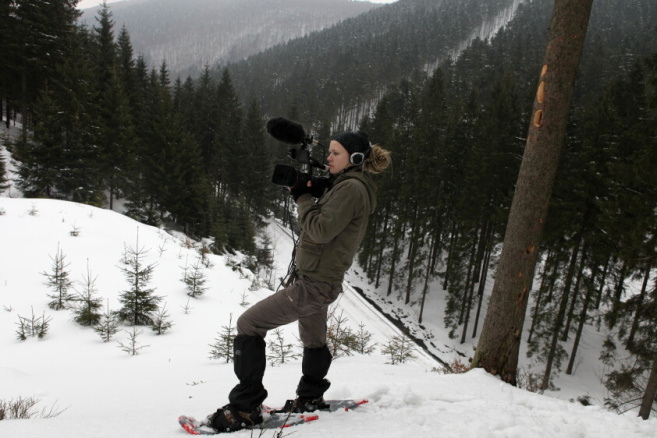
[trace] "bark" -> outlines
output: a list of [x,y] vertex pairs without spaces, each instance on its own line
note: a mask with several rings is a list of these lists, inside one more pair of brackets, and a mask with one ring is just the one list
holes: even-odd
[[559,334],[564,320],[572,283],[572,279],[577,262],[579,251],[579,241],[575,248],[574,248],[562,294],[560,305],[552,331],[552,337],[546,362],[546,366],[540,390],[546,390],[548,387],[552,368],[554,364],[559,337]]
[[491,246],[492,230],[489,236],[488,247],[484,258],[483,267],[480,281],[478,293],[478,302],[477,309],[473,331],[472,338],[476,338],[477,334],[481,311],[483,300],[484,293],[487,277],[490,262],[490,258],[492,250]]
[[506,382],[516,384],[519,351],[528,298],[539,253],[538,249],[543,233],[547,212],[565,136],[574,87],[591,10],[592,0],[555,0],[543,66],[540,76],[524,153],[509,216],[505,238],[488,311],[473,363],[473,367],[482,367],[488,372],[498,375]]
[[595,268],[588,285],[582,309],[579,318],[579,322],[568,365],[565,373],[572,376],[574,367],[576,355],[586,321],[590,301],[591,301],[595,287],[594,281],[597,274],[597,268]]
[[651,266],[647,265],[642,286],[640,293],[636,301],[636,309],[633,321],[629,335],[628,334],[627,346],[630,347],[633,345],[635,336],[638,329],[642,314],[642,308],[645,298],[646,294],[651,271]]
[[[429,282],[431,278],[432,271],[430,267],[432,263],[431,257],[428,256],[425,270],[423,290],[422,293],[420,309],[418,321],[421,324],[423,321],[423,314],[425,306],[426,298],[427,293],[429,289]],[[435,234],[431,237],[431,241],[429,253],[433,253],[433,251],[437,243],[437,239]]]
[[[547,257],[542,277],[541,284],[538,290],[532,321],[527,340],[530,344],[538,321],[539,310],[543,302],[542,298],[545,291],[553,288],[556,281],[556,271],[559,263],[558,258],[555,254],[557,252],[550,251]],[[548,280],[551,283],[548,285]]]
[[582,255],[580,264],[575,285],[573,289],[572,299],[571,300],[567,316],[567,320],[564,328],[561,340],[565,342],[569,339],[570,329],[574,315],[577,301],[580,293],[580,285],[584,270],[586,266],[587,247],[586,244],[582,251]]
[[657,400],[657,357],[653,363],[651,372],[642,401],[639,412],[639,416],[644,420],[648,419],[652,408],[653,400]]

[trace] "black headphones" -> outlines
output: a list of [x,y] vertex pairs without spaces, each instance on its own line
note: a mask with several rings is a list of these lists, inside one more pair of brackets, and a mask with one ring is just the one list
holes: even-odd
[[369,154],[371,150],[371,147],[367,147],[369,148],[364,152],[354,152],[354,153],[350,155],[350,159],[349,160],[352,165],[357,166],[362,165]]

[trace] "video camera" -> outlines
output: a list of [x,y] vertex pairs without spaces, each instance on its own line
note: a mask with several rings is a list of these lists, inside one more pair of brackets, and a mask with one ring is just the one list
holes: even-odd
[[276,164],[272,177],[272,183],[287,187],[292,187],[298,184],[306,185],[309,180],[312,186],[308,188],[308,193],[317,198],[323,195],[326,190],[330,188],[331,183],[327,176],[319,176],[313,175],[313,168],[325,171],[327,167],[311,157],[311,151],[313,146],[321,144],[306,134],[305,130],[299,123],[279,117],[271,119],[267,122],[267,132],[276,139],[285,143],[299,145],[299,148],[291,148],[288,152],[289,157],[301,164],[301,170],[297,170],[295,167],[283,164]]

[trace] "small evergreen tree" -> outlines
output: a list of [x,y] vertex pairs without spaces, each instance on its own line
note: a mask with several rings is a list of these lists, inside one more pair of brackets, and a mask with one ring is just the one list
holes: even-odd
[[139,247],[138,238],[135,248],[129,247],[127,251],[128,264],[128,268],[121,268],[130,286],[129,290],[123,292],[120,297],[120,302],[124,305],[118,312],[118,318],[122,321],[126,321],[133,325],[153,325],[153,320],[151,313],[157,310],[161,297],[154,295],[155,289],[147,287],[152,277],[155,265],[152,264],[144,266],[143,258],[145,257],[146,251]]
[[174,324],[170,321],[170,316],[166,308],[166,302],[155,315],[153,323],[151,327],[154,332],[158,335],[161,335],[168,331]]
[[42,275],[46,276],[47,280],[47,285],[51,288],[54,293],[47,296],[53,300],[49,303],[49,307],[55,310],[59,310],[65,308],[72,299],[72,296],[68,293],[73,284],[69,277],[69,272],[65,269],[70,265],[66,262],[66,258],[58,244],[57,252],[55,257],[50,257],[53,262],[52,267],[52,273],[43,272]]
[[371,341],[372,337],[372,333],[365,329],[365,323],[361,322],[358,330],[355,334],[355,349],[358,353],[363,354],[369,355],[374,352],[376,343],[372,344]]
[[101,319],[100,309],[102,308],[102,303],[101,299],[95,296],[97,291],[95,284],[97,277],[93,278],[87,262],[87,273],[82,282],[83,290],[78,293],[78,305],[74,310],[75,315],[74,320],[83,326],[95,326],[99,324]]
[[382,351],[382,354],[386,356],[390,359],[389,364],[393,365],[405,363],[407,361],[414,358],[412,343],[406,336],[394,336]]
[[41,317],[36,317],[32,308],[32,314],[31,318],[26,318],[18,315],[19,320],[18,325],[19,327],[16,332],[18,340],[25,341],[28,337],[36,337],[40,339],[46,336],[49,329],[51,319],[50,317],[46,318],[45,311]]
[[233,346],[236,333],[235,327],[232,324],[232,315],[231,313],[228,326],[222,326],[222,332],[218,333],[218,336],[213,344],[209,345],[213,348],[210,352],[210,359],[225,359],[225,363],[228,363],[233,360]]
[[347,326],[348,318],[344,317],[342,312],[337,316],[333,315],[332,314],[327,332],[327,345],[334,359],[343,356],[352,356],[353,350],[357,350],[357,343],[356,336],[351,328]]
[[269,342],[269,349],[270,353],[267,358],[272,366],[276,364],[284,364],[292,360],[297,360],[300,356],[300,354],[295,352],[293,344],[286,343],[281,329],[277,329],[273,331],[274,339]]
[[129,336],[127,343],[118,342],[119,348],[133,356],[137,355],[143,348],[149,347],[149,345],[139,345],[138,336],[144,332],[140,330],[138,332],[134,325],[132,332],[126,331]]
[[195,298],[203,294],[208,288],[204,286],[207,280],[203,268],[203,264],[200,256],[190,268],[185,265],[182,281],[186,284],[187,294],[189,296]]
[[105,313],[101,315],[100,322],[93,328],[99,335],[103,340],[103,342],[109,342],[114,334],[118,331],[118,322],[114,312],[110,308],[108,299],[108,301]]

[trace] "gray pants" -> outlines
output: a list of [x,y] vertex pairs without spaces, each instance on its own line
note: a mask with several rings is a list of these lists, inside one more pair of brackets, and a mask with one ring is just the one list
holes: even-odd
[[237,329],[238,335],[258,336],[262,338],[266,337],[268,331],[298,320],[300,338],[304,347],[309,348],[320,348],[326,346],[327,317],[329,305],[334,302],[342,291],[342,283],[329,283],[317,281],[307,277],[300,277],[294,283],[257,303],[242,314],[237,321]]

